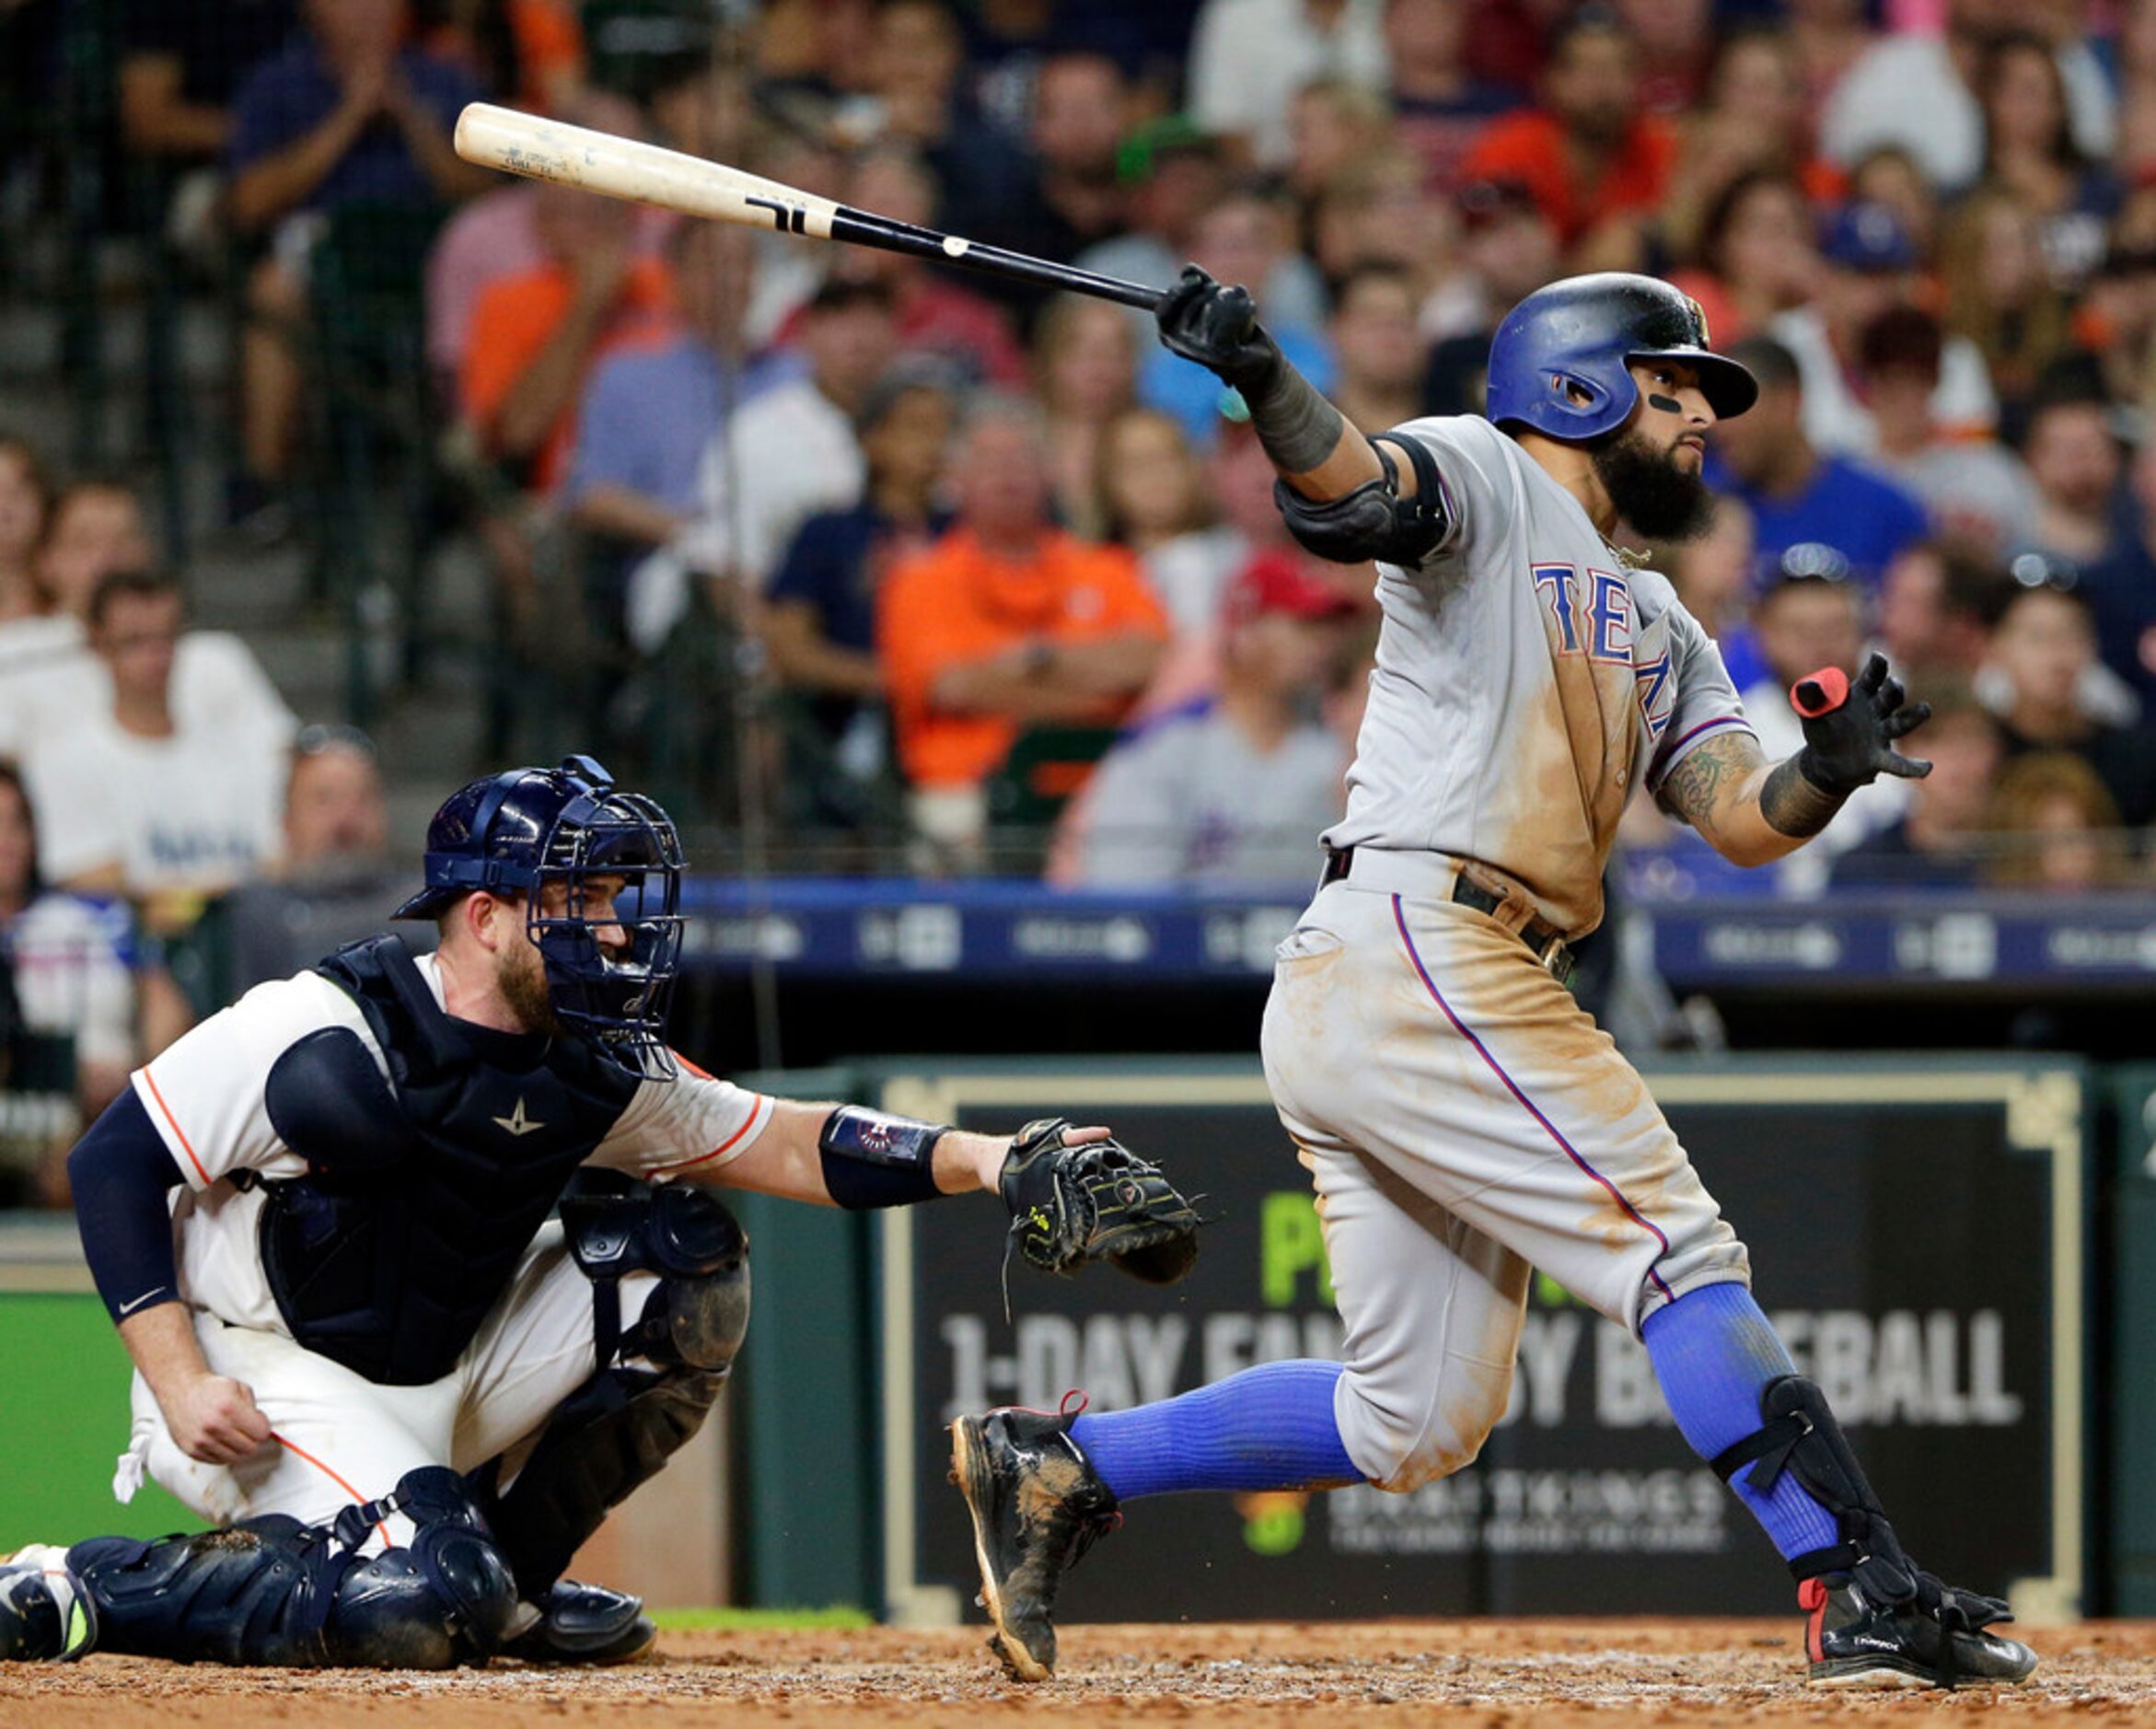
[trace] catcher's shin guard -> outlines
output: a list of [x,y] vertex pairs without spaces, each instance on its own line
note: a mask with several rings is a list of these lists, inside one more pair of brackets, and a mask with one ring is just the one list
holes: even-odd
[[[599,1304],[599,1370],[557,1408],[530,1454],[505,1482],[500,1456],[473,1471],[470,1480],[527,1601],[551,1610],[550,1593],[575,1551],[614,1507],[655,1473],[695,1434],[718,1399],[746,1331],[750,1299],[747,1238],[724,1205],[701,1188],[669,1185],[625,1196],[583,1199],[562,1206],[571,1250],[593,1280]],[[662,1274],[633,1327],[607,1319],[620,1274],[641,1269]],[[556,1655],[574,1655],[573,1639]]]
[[1768,1492],[1786,1469],[1837,1520],[1841,1541],[1789,1561],[1807,1615],[1806,1642],[1811,1679],[1826,1683],[1953,1686],[1960,1681],[2020,1681],[2033,1671],[2037,1658],[2027,1646],[1985,1630],[1989,1624],[2014,1619],[2006,1602],[1943,1584],[1907,1557],[1822,1393],[1812,1381],[1793,1374],[1771,1380],[1761,1394],[1763,1426],[1710,1461],[1724,1481],[1749,1466],[1748,1486]]
[[[432,1466],[410,1472],[380,1501],[347,1507],[330,1526],[306,1526],[284,1515],[265,1515],[224,1530],[147,1542],[116,1538],[91,1539],[68,1550],[67,1565],[94,1607],[99,1649],[177,1661],[280,1666],[363,1666],[435,1669],[484,1661],[497,1650],[517,1601],[507,1567],[456,1473]],[[393,1512],[415,1525],[413,1542],[363,1558],[358,1549]]]
[[1116,1499],[1069,1433],[1075,1416],[1007,1409],[954,1421],[952,1475],[968,1506],[982,1583],[981,1601],[996,1628],[989,1644],[1015,1679],[1037,1682],[1052,1674],[1058,1648],[1052,1613],[1061,1576],[1104,1534],[1120,1523]]

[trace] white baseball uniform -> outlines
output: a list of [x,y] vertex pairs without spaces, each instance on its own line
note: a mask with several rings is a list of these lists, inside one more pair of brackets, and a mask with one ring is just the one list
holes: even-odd
[[[1444,540],[1415,570],[1379,565],[1383,626],[1344,818],[1324,838],[1354,853],[1348,878],[1322,888],[1281,951],[1261,1037],[1267,1076],[1282,1120],[1313,1174],[1346,1333],[1335,1411],[1349,1456],[1374,1482],[1406,1490],[1466,1465],[1505,1408],[1531,1266],[1633,1330],[1659,1305],[1698,1284],[1748,1278],[1748,1260],[1637,1073],[1516,933],[1534,917],[1576,936],[1599,922],[1602,872],[1626,798],[1643,781],[1651,791],[1702,740],[1749,727],[1716,647],[1661,575],[1620,559],[1570,493],[1487,420],[1415,421],[1391,436],[1419,439],[1436,458],[1451,520]],[[1503,902],[1492,915],[1450,899],[1461,872]]]
[[[270,1512],[325,1524],[343,1506],[386,1495],[407,1471],[431,1463],[468,1470],[539,1432],[552,1410],[596,1371],[592,1288],[565,1248],[558,1223],[541,1227],[504,1294],[452,1370],[433,1384],[382,1387],[293,1341],[263,1271],[257,1229],[268,1180],[305,1175],[307,1163],[279,1141],[263,1098],[271,1067],[291,1045],[323,1027],[349,1027],[388,1073],[378,1042],[354,998],[320,974],[307,972],[258,987],[186,1035],[132,1077],[134,1089],[185,1180],[173,1212],[180,1289],[212,1370],[247,1383],[276,1439],[232,1468],[202,1464],[180,1452],[143,1377],[133,1380],[133,1440],[120,1460],[114,1494],[127,1502],[146,1474],[204,1519],[220,1526]],[[689,1175],[705,1180],[750,1147],[772,1117],[772,1100],[685,1067],[673,1082],[644,1082],[588,1163],[661,1181]],[[632,1325],[655,1279],[642,1272],[620,1281],[624,1325]],[[416,962],[439,1004],[443,996],[438,964],[431,955]],[[407,1542],[411,1529],[394,1517],[377,1541]]]

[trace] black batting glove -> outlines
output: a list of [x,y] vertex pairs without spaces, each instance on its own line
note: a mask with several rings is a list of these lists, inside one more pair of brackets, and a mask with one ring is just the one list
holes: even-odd
[[1795,683],[1791,693],[1791,703],[1802,720],[1805,744],[1797,760],[1799,771],[1813,786],[1835,797],[1844,797],[1884,774],[1914,780],[1929,775],[1932,763],[1899,755],[1893,745],[1931,716],[1929,703],[1907,705],[1903,684],[1889,675],[1885,656],[1873,654],[1852,684],[1837,668],[1825,668]]
[[1250,399],[1264,388],[1286,364],[1281,349],[1256,319],[1255,304],[1248,291],[1241,286],[1224,287],[1197,264],[1188,264],[1154,308],[1162,342],[1175,354],[1201,365]]

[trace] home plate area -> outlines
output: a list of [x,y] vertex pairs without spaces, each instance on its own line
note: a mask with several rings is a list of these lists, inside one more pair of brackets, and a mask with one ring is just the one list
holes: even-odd
[[1164,1626],[1076,1625],[1064,1630],[1060,1676],[1037,1688],[1008,1682],[986,1653],[979,1628],[667,1631],[647,1659],[608,1671],[536,1669],[509,1665],[446,1674],[237,1670],[99,1655],[76,1665],[21,1665],[0,1670],[0,1723],[36,1723],[52,1712],[71,1725],[204,1723],[226,1729],[295,1719],[311,1723],[480,1723],[630,1715],[635,1720],[938,1724],[998,1717],[1028,1707],[1072,1713],[1072,1723],[1176,1721],[1320,1725],[1376,1718],[1451,1724],[1582,1725],[1814,1722],[1848,1717],[2127,1725],[2156,1715],[2156,1622],[2094,1622],[2030,1633],[2045,1663],[2023,1687],[1920,1692],[1827,1690],[1804,1686],[1797,1620],[1596,1619]]

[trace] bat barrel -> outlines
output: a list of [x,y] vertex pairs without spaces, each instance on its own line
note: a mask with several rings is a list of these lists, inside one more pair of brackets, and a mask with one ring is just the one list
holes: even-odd
[[836,203],[827,198],[663,147],[481,103],[465,107],[456,128],[455,148],[468,161],[612,197],[639,201],[687,214],[819,239],[840,240],[932,260],[1054,289],[1081,293],[1150,310],[1163,296],[1153,288],[952,236]]
[[644,203],[690,215],[759,226],[769,226],[814,238],[829,238],[832,201],[734,168],[647,143],[485,104],[473,102],[461,110],[455,133],[454,146],[462,159],[532,179],[551,181],[606,196]]

